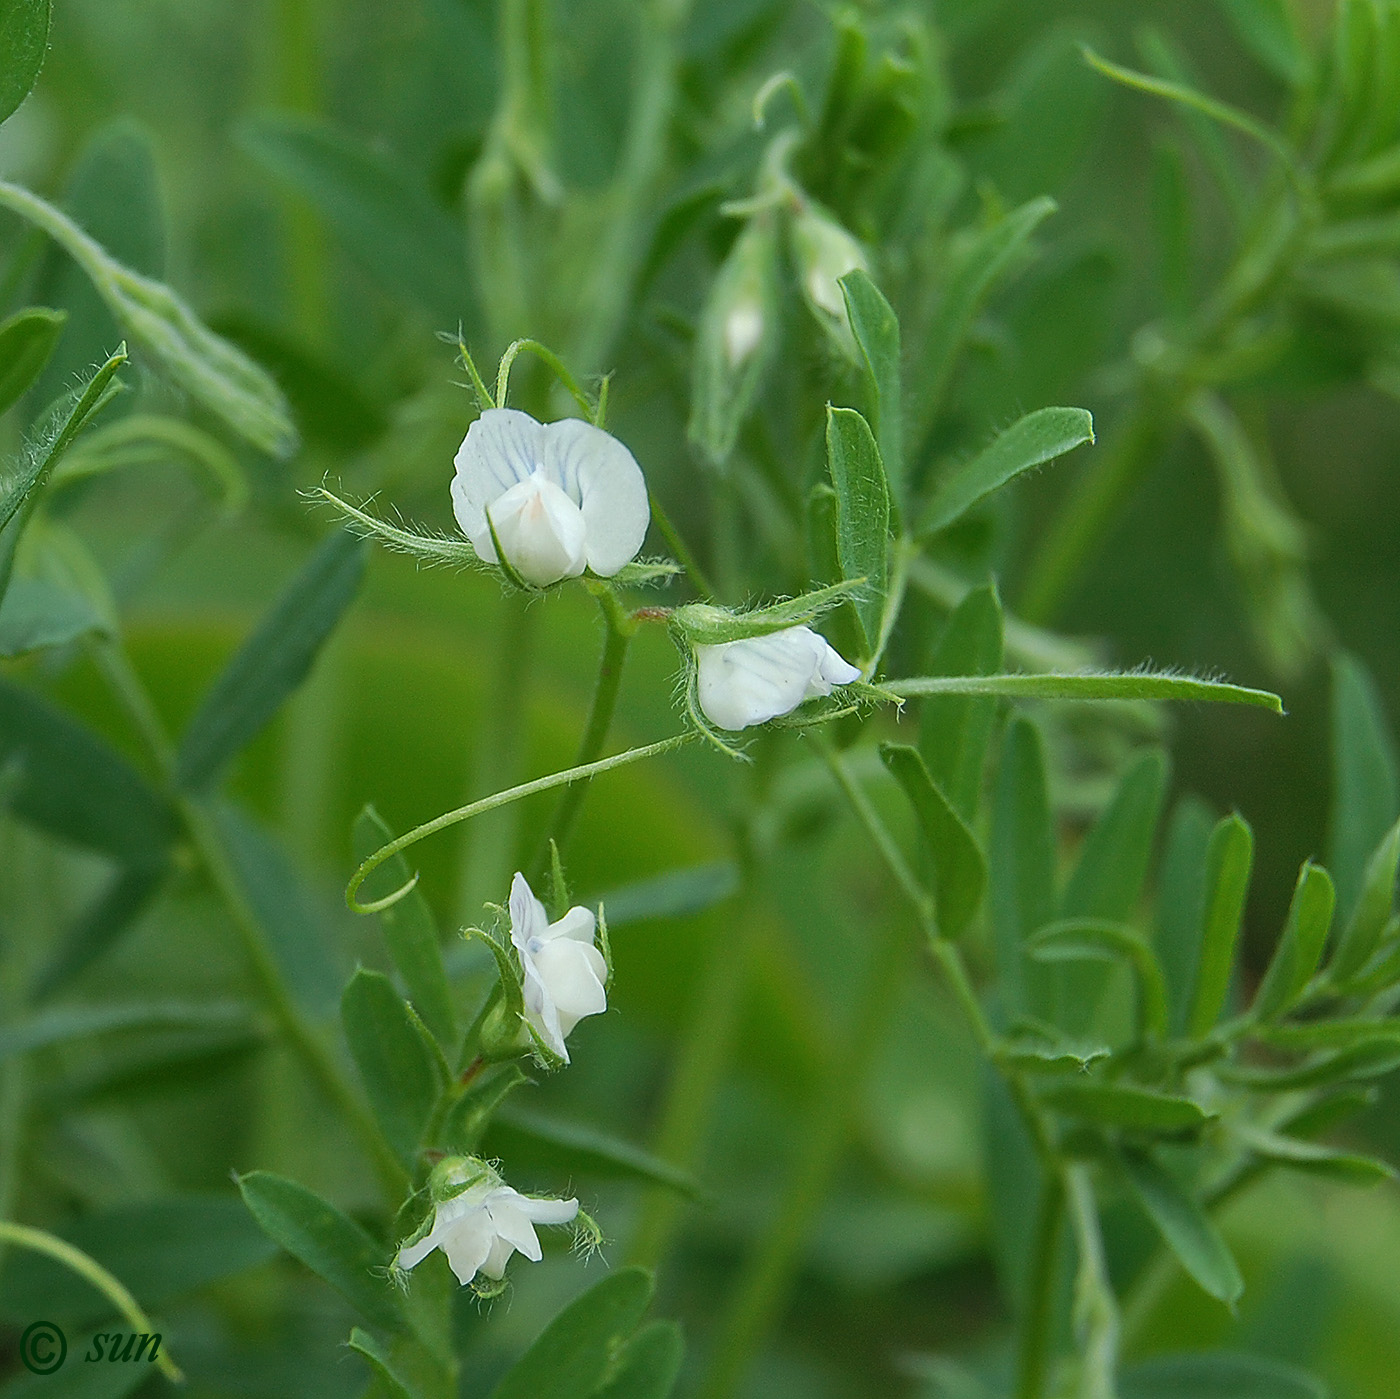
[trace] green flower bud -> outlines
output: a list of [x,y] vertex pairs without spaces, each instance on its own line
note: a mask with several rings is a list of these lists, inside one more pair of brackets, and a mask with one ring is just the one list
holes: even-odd
[[852,331],[839,278],[854,270],[869,271],[869,264],[861,245],[834,217],[812,202],[804,200],[791,221],[791,243],[793,259],[798,271],[802,294],[814,316],[840,352],[854,362],[859,362],[859,350]]

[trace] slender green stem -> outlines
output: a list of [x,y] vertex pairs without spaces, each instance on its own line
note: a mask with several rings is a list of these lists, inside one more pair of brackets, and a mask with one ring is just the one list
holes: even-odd
[[1116,1377],[1120,1328],[1119,1317],[1102,1241],[1099,1217],[1088,1166],[1078,1162],[1065,1168],[1066,1193],[1079,1254],[1079,1268],[1076,1280],[1075,1313],[1083,1350],[1080,1399],[1116,1399]]
[[1016,1399],[1043,1399],[1049,1379],[1055,1310],[1056,1287],[1059,1275],[1060,1239],[1065,1213],[1065,1192],[1061,1175],[1057,1172],[1044,1176],[1029,1284],[1018,1355]]
[[594,422],[598,412],[598,404],[588,397],[559,356],[539,341],[529,338],[512,341],[499,362],[495,399],[497,408],[506,408],[511,370],[520,353],[528,351],[544,363],[553,373],[584,413],[589,422]]
[[[610,586],[604,582],[589,585],[598,600],[606,625],[604,645],[589,715],[576,757],[576,765],[585,765],[596,761],[601,754],[610,729],[620,689],[628,647],[638,625],[628,615]],[[585,784],[569,784],[561,797],[533,864],[534,873],[541,875],[549,865],[551,840],[562,854],[588,789]]]
[[650,491],[649,496],[652,518],[671,552],[682,566],[692,585],[702,598],[708,601],[714,601],[716,597],[714,588],[667,514],[655,491]]
[[[49,1233],[0,1219],[0,1240],[47,1255],[72,1270],[108,1298],[135,1332],[149,1334],[154,1332],[153,1325],[126,1287],[114,1276],[89,1256],[69,1243]],[[183,1383],[184,1376],[163,1348],[155,1356],[156,1363],[168,1379],[175,1383]]]

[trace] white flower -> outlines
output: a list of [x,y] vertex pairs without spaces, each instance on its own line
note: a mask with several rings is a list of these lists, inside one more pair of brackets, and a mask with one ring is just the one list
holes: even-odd
[[835,686],[848,684],[860,678],[860,669],[849,664],[823,637],[803,625],[768,634],[719,644],[696,646],[699,704],[706,717],[723,730],[740,730],[785,715],[807,700],[828,695]]
[[434,1249],[441,1248],[460,1284],[468,1285],[478,1272],[499,1282],[514,1251],[538,1262],[543,1254],[533,1224],[558,1225],[571,1222],[578,1213],[578,1199],[563,1200],[528,1197],[503,1184],[493,1173],[457,1196],[437,1204],[431,1229],[425,1237],[400,1249],[395,1263],[401,1268],[412,1269]]
[[724,320],[723,333],[726,361],[731,371],[739,368],[759,346],[765,329],[764,311],[760,301],[739,301],[728,310]]
[[526,1018],[554,1054],[569,1062],[565,1039],[580,1019],[606,1011],[606,962],[594,944],[595,914],[580,906],[572,907],[559,921],[550,924],[543,904],[535,897],[522,873],[515,873],[509,900],[512,941],[519,954],[523,973],[523,994]]
[[498,563],[491,525],[511,566],[528,582],[542,587],[582,573],[586,566],[603,578],[616,574],[641,548],[650,519],[646,482],[631,452],[613,436],[579,419],[566,419],[544,425],[516,409],[486,409],[471,426],[456,455],[451,492],[456,520],[482,560]]
[[832,218],[813,206],[807,205],[793,222],[792,235],[797,261],[801,271],[803,291],[814,311],[826,318],[830,329],[844,341],[851,337],[845,302],[839,279],[854,270],[869,271],[869,263],[860,245],[853,236]]

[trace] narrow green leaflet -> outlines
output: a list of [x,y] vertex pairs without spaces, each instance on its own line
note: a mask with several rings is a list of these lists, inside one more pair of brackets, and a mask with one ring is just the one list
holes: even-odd
[[957,937],[966,929],[980,906],[987,884],[987,864],[976,838],[936,784],[916,747],[884,743],[879,746],[881,759],[903,789],[918,818],[933,865],[936,914],[940,931],[947,937]]
[[1020,476],[1062,456],[1078,446],[1095,441],[1092,416],[1085,410],[1074,408],[1045,408],[1026,416],[1000,434],[984,451],[945,475],[936,486],[917,523],[917,534],[927,536],[950,527],[981,501]]
[[403,1321],[396,1296],[384,1276],[390,1257],[359,1225],[319,1195],[296,1182],[270,1172],[255,1171],[236,1178],[247,1208],[268,1236],[342,1294],[370,1323],[392,1332],[402,1328]]
[[384,974],[360,967],[349,982],[342,997],[341,1010],[345,1034],[382,1132],[407,1168],[413,1168],[418,1147],[442,1085],[436,1061],[409,1017],[408,1009]]
[[20,105],[33,87],[46,56],[51,15],[50,0],[0,0],[0,121],[6,120]]
[[1325,947],[1335,905],[1335,890],[1328,871],[1307,861],[1300,872],[1282,935],[1253,1003],[1252,1012],[1255,1018],[1266,1021],[1286,1011],[1299,997],[1317,968]]
[[701,1193],[701,1186],[690,1173],[666,1162],[643,1149],[582,1124],[561,1121],[511,1106],[497,1112],[486,1136],[493,1153],[529,1169],[553,1170],[569,1177],[575,1173],[594,1178],[638,1180],[661,1185],[693,1199]]
[[0,1031],[0,1060],[37,1049],[120,1031],[242,1028],[250,1023],[250,1008],[239,1002],[210,1002],[204,1003],[169,1001],[57,1007],[5,1025]]
[[[981,798],[985,758],[999,703],[995,699],[950,696],[925,698],[920,707],[919,749],[933,778],[965,821],[975,822]],[[994,584],[971,590],[951,614],[932,659],[931,669],[943,675],[981,675],[998,673],[1003,663],[1003,612]]]
[[1142,1033],[1161,1038],[1168,1029],[1167,990],[1163,972],[1151,947],[1135,929],[1121,923],[1089,919],[1069,919],[1043,927],[1030,941],[1032,956],[1041,961],[1091,960],[1126,963],[1133,971],[1138,989]]
[[1137,1199],[1182,1266],[1204,1291],[1232,1307],[1243,1291],[1243,1281],[1229,1248],[1203,1208],[1177,1179],[1146,1153],[1125,1151],[1121,1161]]
[[176,767],[177,782],[185,791],[205,791],[215,783],[224,767],[255,735],[305,679],[320,650],[357,594],[367,560],[368,545],[345,531],[335,531],[318,547],[213,685],[181,738]]
[[469,292],[464,239],[450,217],[422,189],[404,176],[403,168],[368,150],[351,136],[323,122],[285,114],[261,117],[244,125],[239,135],[243,145],[258,161],[310,201],[356,260],[391,293],[408,296],[431,315],[455,326]]
[[[456,1014],[444,965],[436,920],[421,890],[415,889],[378,914],[387,947],[416,1011],[444,1048],[452,1050],[457,1031]],[[366,807],[355,820],[354,839],[355,860],[361,861],[394,838],[394,833],[371,805]],[[388,860],[367,879],[363,887],[367,900],[375,900],[407,885],[414,877],[404,856],[397,855]]]
[[635,1331],[650,1300],[653,1286],[650,1273],[630,1266],[608,1275],[563,1310],[551,1323],[492,1393],[492,1399],[589,1399],[607,1375],[618,1350]]
[[1400,1018],[1362,1016],[1358,1017],[1330,1018],[1255,1027],[1251,1033],[1253,1038],[1277,1048],[1292,1050],[1340,1049],[1367,1042],[1377,1042],[1389,1038],[1400,1045]]
[[1329,1391],[1323,1383],[1300,1370],[1271,1359],[1226,1352],[1213,1352],[1156,1357],[1127,1371],[1122,1378],[1121,1399],[1329,1399]]
[[1212,833],[1207,855],[1206,890],[1199,965],[1186,1030],[1190,1036],[1200,1038],[1213,1027],[1225,1006],[1249,887],[1253,854],[1252,828],[1237,813],[1221,820]]
[[1332,678],[1332,747],[1333,783],[1328,865],[1336,880],[1340,917],[1349,920],[1363,882],[1367,866],[1378,844],[1400,814],[1400,764],[1385,712],[1373,680],[1361,663],[1345,653],[1334,660]]
[[273,455],[288,456],[297,446],[297,436],[283,395],[273,379],[240,350],[214,334],[169,287],[120,264],[105,249],[57,209],[21,187],[0,180],[0,203],[47,233],[80,265],[129,337],[154,360],[164,374],[253,445]]
[[718,862],[681,868],[619,887],[592,901],[589,906],[604,905],[609,929],[647,920],[680,918],[701,913],[732,898],[740,888],[741,877],[738,865],[731,861]]
[[15,813],[54,836],[126,863],[149,863],[172,843],[179,826],[171,807],[126,760],[103,739],[39,697],[0,678],[0,771],[15,763],[17,776],[8,802]]
[[63,311],[39,306],[19,311],[0,324],[0,415],[8,411],[33,384],[49,360],[63,331],[67,316]]
[[1328,969],[1329,978],[1341,984],[1364,968],[1379,947],[1395,905],[1397,872],[1400,868],[1400,822],[1396,823],[1376,849],[1367,867],[1353,911],[1339,939]]
[[1054,1082],[1040,1091],[1041,1100],[1058,1111],[1096,1124],[1138,1132],[1175,1134],[1199,1130],[1210,1117],[1194,1100],[1124,1084],[1093,1081]]
[[65,645],[88,633],[105,629],[105,621],[83,595],[40,579],[19,578],[12,581],[0,602],[0,656],[11,657]]
[[1205,907],[1208,853],[1214,824],[1209,808],[1196,797],[1188,795],[1179,800],[1171,816],[1159,872],[1156,918],[1153,944],[1167,983],[1170,1025],[1174,1034],[1183,1034],[1200,966]]
[[1347,1152],[1285,1134],[1239,1126],[1234,1131],[1242,1143],[1259,1156],[1290,1168],[1360,1186],[1370,1186],[1395,1178],[1396,1171],[1385,1162],[1372,1157]]
[[890,513],[889,491],[878,447],[865,419],[854,410],[828,406],[826,441],[829,467],[838,502],[837,535],[838,555],[843,576],[848,581],[864,578],[865,584],[855,599],[855,608],[871,655],[878,644],[888,576]]
[[379,1392],[386,1395],[391,1399],[424,1399],[422,1391],[412,1384],[395,1365],[387,1351],[374,1337],[359,1327],[353,1327],[347,1343],[348,1347],[363,1356],[369,1364],[377,1379]]
[[684,1356],[684,1344],[680,1329],[674,1322],[656,1321],[642,1328],[622,1347],[615,1360],[611,1378],[593,1392],[591,1399],[667,1399],[674,1389]]
[[1056,846],[1049,803],[1043,746],[1039,731],[1027,718],[1014,718],[1003,741],[993,809],[989,850],[989,907],[993,926],[997,963],[1010,1011],[1046,1011],[1045,996],[1029,994],[1044,989],[1032,984],[1024,950],[1027,938],[1054,916]]
[[1348,1081],[1379,1077],[1400,1066],[1400,1039],[1390,1032],[1354,1044],[1335,1052],[1320,1053],[1291,1068],[1272,1068],[1245,1066],[1224,1066],[1217,1071],[1222,1079],[1263,1092],[1276,1093],[1333,1086]]
[[903,455],[903,423],[901,377],[901,343],[899,322],[891,306],[866,272],[858,268],[839,279],[851,329],[863,363],[874,413],[871,420],[886,476],[893,507],[901,513],[907,508]]
[[1077,674],[1006,674],[982,677],[920,677],[884,682],[883,689],[902,698],[947,694],[982,695],[1024,699],[1065,700],[1140,699],[1235,703],[1265,708],[1279,715],[1284,712],[1279,696],[1269,692],[1169,673],[1137,672],[1094,672]]

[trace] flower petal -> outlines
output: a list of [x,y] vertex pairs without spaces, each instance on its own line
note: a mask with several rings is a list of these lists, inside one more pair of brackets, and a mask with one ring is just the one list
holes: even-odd
[[807,698],[808,686],[818,666],[817,634],[802,626],[773,633],[710,646],[696,646],[700,708],[711,721],[726,730],[737,730],[759,724],[788,713]]
[[456,520],[481,557],[490,563],[498,561],[486,527],[485,508],[542,465],[544,454],[544,427],[526,413],[510,409],[487,409],[472,423],[455,457],[455,472],[451,492]]
[[[486,513],[507,561],[525,581],[544,587],[566,578],[580,575],[586,567],[584,518],[578,506],[540,471],[517,483],[487,507]],[[472,537],[473,545],[484,558],[487,550],[495,558],[495,543],[486,527],[482,535]]]
[[[601,954],[595,947],[570,940],[557,940],[546,944],[535,957],[538,974],[559,1015],[562,1032],[567,1034],[577,1020],[606,1010],[606,996],[603,983],[606,976],[606,965]],[[567,1027],[563,1023],[567,1017],[573,1021]]]
[[480,1271],[486,1276],[496,1281],[501,1279],[514,1251],[514,1245],[498,1235],[492,1238],[490,1249],[485,1259],[480,1266]]
[[515,1202],[520,1211],[536,1223],[547,1225],[559,1225],[571,1222],[577,1215],[579,1206],[576,1198],[561,1200],[522,1196]]
[[487,1213],[483,1206],[462,1217],[440,1245],[454,1274],[462,1285],[467,1285],[486,1261],[496,1237]]
[[531,938],[547,936],[548,918],[544,905],[534,894],[523,874],[517,870],[513,878],[508,904],[511,921],[511,936],[513,944],[522,955],[528,955],[528,946]]
[[508,1186],[494,1194],[486,1207],[497,1235],[531,1261],[540,1261],[542,1254],[540,1243],[528,1216],[518,1206],[518,1202],[524,1198]]
[[596,917],[592,911],[582,906],[574,906],[567,911],[562,918],[550,925],[543,936],[548,941],[560,938],[580,941],[591,945],[594,940],[596,928]]
[[648,492],[643,474],[631,452],[611,434],[577,419],[563,419],[544,427],[544,462],[546,474],[580,505],[586,528],[587,565],[599,576],[610,577],[636,556],[645,538],[650,518]]

